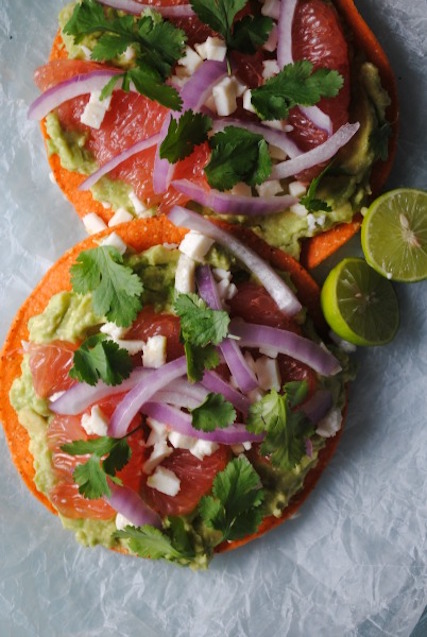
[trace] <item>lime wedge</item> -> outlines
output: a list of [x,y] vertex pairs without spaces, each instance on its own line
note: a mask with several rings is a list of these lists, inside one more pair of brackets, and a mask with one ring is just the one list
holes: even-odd
[[321,303],[325,318],[332,329],[339,337],[353,344],[365,346],[382,345],[392,340],[398,328],[399,322],[399,313],[397,299],[391,282],[381,276],[370,267],[365,260],[358,258],[346,258],[333,268],[326,279],[321,292]]
[[402,188],[387,192],[372,203],[363,221],[361,233],[362,248],[367,262],[379,273],[389,279],[405,282],[413,282],[427,278],[427,192],[406,188]]

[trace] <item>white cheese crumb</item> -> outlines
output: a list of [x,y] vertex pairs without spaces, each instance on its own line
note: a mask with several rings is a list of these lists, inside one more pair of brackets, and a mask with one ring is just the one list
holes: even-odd
[[169,446],[165,440],[162,440],[154,444],[152,453],[143,466],[143,471],[147,474],[151,474],[156,467],[167,457],[173,452],[173,448]]
[[218,449],[219,445],[214,442],[198,439],[194,437],[181,434],[175,431],[171,431],[167,437],[174,448],[189,450],[191,454],[201,460],[206,456],[210,456]]
[[117,530],[123,530],[128,526],[133,526],[135,525],[122,514],[118,512],[115,519],[115,523]]
[[281,385],[281,378],[277,359],[272,359],[265,356],[261,356],[255,362],[255,370],[260,387],[266,391],[273,389],[279,392]]
[[124,339],[123,338],[128,330],[128,328],[123,327],[119,326],[112,322],[107,322],[101,326],[100,331],[105,334],[109,336],[114,340]]
[[231,281],[231,272],[227,270],[220,268],[214,268],[212,271],[216,280],[216,281],[220,281],[224,279],[228,281]]
[[341,427],[342,420],[342,416],[341,411],[337,408],[333,408],[318,424],[316,431],[316,433],[322,437],[327,438],[334,437]]
[[160,466],[157,466],[153,474],[147,478],[147,485],[151,488],[155,489],[160,492],[173,497],[180,491],[180,481],[176,474],[168,469]]
[[124,208],[119,208],[114,214],[109,221],[108,224],[109,227],[113,227],[122,223],[130,221],[134,218],[133,215]]
[[185,449],[189,450],[195,443],[196,439],[194,437],[185,435],[173,430],[168,433],[168,439],[174,448],[181,449]]
[[253,105],[251,100],[252,96],[251,91],[252,90],[248,89],[243,93],[243,108],[248,111],[253,113],[257,113]]
[[186,294],[195,292],[195,280],[196,262],[185,254],[180,254],[175,273],[175,288],[178,292]]
[[204,43],[195,45],[195,48],[199,56],[204,60],[224,61],[226,55],[227,49],[225,42],[221,39],[217,37],[213,37],[209,36]]
[[106,436],[108,432],[108,426],[109,422],[106,416],[99,407],[100,406],[96,405],[91,408],[91,414],[83,414],[81,421],[81,425],[88,435],[95,434],[101,436]]
[[307,214],[307,224],[308,232],[311,233],[315,230],[316,226],[316,220],[313,214],[312,213],[308,213],[310,214]]
[[303,217],[307,216],[308,212],[307,208],[303,205],[299,203],[290,206],[290,211],[298,216]]
[[129,193],[128,197],[134,208],[135,214],[138,218],[147,218],[153,216],[155,212],[153,208],[148,208],[143,201],[141,201],[133,190]]
[[103,220],[96,214],[96,213],[92,212],[85,215],[82,220],[86,230],[88,234],[92,235],[102,231],[106,229],[107,227]]
[[269,144],[269,153],[272,159],[275,159],[279,161],[283,161],[287,159],[287,155],[285,151],[281,148],[272,144]]
[[99,245],[102,246],[110,246],[116,248],[121,255],[125,254],[127,250],[127,246],[125,242],[121,238],[119,235],[113,232],[101,241]]
[[81,123],[98,130],[101,126],[106,113],[110,107],[111,101],[111,96],[101,100],[101,91],[93,91],[90,95],[89,100],[85,107],[80,119]]
[[195,261],[202,262],[205,256],[214,243],[214,240],[196,231],[190,230],[184,237],[179,246],[179,251]]
[[135,355],[142,351],[145,345],[145,341],[141,340],[131,340],[113,339],[119,347],[127,351],[131,355]]
[[270,180],[272,181],[267,181],[261,184],[256,186],[256,189],[260,197],[272,197],[283,191],[283,189],[281,184],[279,180]]
[[236,444],[231,446],[231,451],[232,449],[233,454],[237,456],[241,454],[245,451],[249,451],[252,447],[252,443],[250,442],[244,442],[242,443]]
[[178,60],[178,66],[179,64],[184,70],[187,76],[192,76],[202,63],[203,61],[202,57],[190,46],[186,46],[184,56]]
[[245,196],[249,197],[252,196],[252,191],[251,187],[247,184],[243,182],[238,182],[238,183],[234,185],[232,189],[230,190],[230,194],[238,196]]
[[276,20],[279,18],[280,12],[280,0],[265,0],[261,9],[261,13],[265,16],[270,17]]
[[236,78],[228,76],[224,78],[217,84],[213,87],[212,92],[215,104],[215,109],[218,115],[223,116],[227,116],[233,113],[237,108],[237,97],[245,92],[244,91],[242,85],[238,82]]
[[288,189],[290,195],[295,197],[299,197],[306,194],[307,190],[306,186],[303,182],[299,181],[294,181],[289,183]]
[[163,335],[156,335],[149,338],[143,346],[142,362],[144,367],[157,368],[163,366],[166,362],[166,356],[167,352],[166,348],[167,344],[167,338]]
[[129,45],[126,49],[120,56],[120,62],[124,64],[127,64],[135,59],[136,55],[136,51],[132,45]]
[[264,61],[263,62],[263,67],[262,76],[264,80],[270,79],[279,73],[280,69],[276,60],[266,60]]
[[147,418],[146,421],[151,430],[148,438],[146,442],[147,446],[152,446],[157,443],[162,441],[166,441],[169,432],[167,426],[152,418]]

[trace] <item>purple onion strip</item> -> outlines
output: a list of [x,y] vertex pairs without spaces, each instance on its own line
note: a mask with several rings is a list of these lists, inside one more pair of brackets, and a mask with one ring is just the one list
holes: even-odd
[[160,516],[147,505],[137,493],[128,487],[116,485],[112,481],[108,481],[111,492],[111,496],[105,496],[105,499],[113,509],[124,516],[133,525],[137,527],[147,524],[161,529],[162,525]]
[[249,410],[250,404],[249,399],[228,383],[214,371],[210,370],[205,372],[202,381],[202,385],[208,389],[209,391],[223,395],[225,399],[232,403],[234,407],[244,415],[246,416]]

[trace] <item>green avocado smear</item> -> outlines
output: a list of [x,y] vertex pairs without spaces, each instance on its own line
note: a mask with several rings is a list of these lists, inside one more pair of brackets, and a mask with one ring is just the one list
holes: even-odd
[[[391,99],[381,85],[378,69],[357,51],[352,51],[351,58],[352,97],[349,120],[360,122],[360,129],[348,144],[339,152],[318,184],[316,199],[322,202],[321,210],[300,205],[266,216],[225,216],[230,223],[240,223],[251,228],[271,245],[282,249],[298,259],[300,254],[302,240],[319,234],[341,223],[350,222],[355,214],[368,204],[371,195],[370,178],[372,168],[377,159],[386,159],[390,128],[385,113]],[[58,154],[63,168],[89,175],[98,168],[95,158],[85,147],[85,134],[66,131],[61,125],[55,112],[47,116],[48,153]],[[94,199],[109,207],[114,211],[124,210],[134,216],[149,216],[156,213],[156,207],[147,209],[144,202],[138,200],[131,186],[119,179],[114,180],[105,175],[91,189]],[[100,35],[96,33],[80,38],[77,43],[72,36],[62,32],[67,55],[72,59],[87,59],[97,44]],[[72,15],[76,3],[71,3],[64,8],[59,17],[60,28],[63,30]],[[126,70],[133,62],[122,55],[112,60],[116,66]],[[291,182],[301,183],[295,178],[281,179],[282,195],[288,194]],[[187,205],[209,215],[216,215],[214,210],[201,208],[191,200]],[[123,13],[108,9],[108,15],[112,18]],[[252,188],[252,195],[257,196],[256,188]],[[308,188],[309,183],[302,181],[303,187]]]
[[[293,496],[303,488],[306,474],[317,465],[319,453],[326,443],[325,434],[321,435],[304,418],[296,423],[293,442],[282,440],[285,451],[287,445],[304,446],[296,452],[296,459],[288,465],[274,466],[253,446],[236,445],[229,448],[228,463],[215,477],[211,493],[204,496],[191,514],[164,518],[162,530],[149,525],[140,527],[126,526],[124,530],[116,530],[115,516],[108,520],[72,519],[60,514],[63,526],[73,531],[78,541],[86,546],[102,545],[109,548],[119,548],[143,557],[161,558],[196,569],[206,567],[217,546],[255,533],[264,518],[270,516],[280,518]],[[19,421],[30,435],[30,451],[34,457],[35,483],[39,491],[48,496],[59,480],[53,469],[47,433],[54,416],[49,409],[49,402],[36,394],[29,362],[32,348],[58,340],[77,344],[94,338],[108,321],[98,310],[95,290],[82,294],[74,290],[61,292],[52,297],[42,313],[30,319],[28,351],[23,356],[21,376],[14,381],[10,394],[11,402],[18,414]],[[157,313],[173,313],[177,311],[175,283],[175,275],[180,253],[176,246],[154,246],[138,255],[129,251],[120,259],[114,252],[114,257],[126,271],[126,277],[136,276],[141,284],[141,307],[153,307]],[[345,384],[350,377],[348,357],[339,350],[333,350],[343,370],[330,378],[317,375],[318,388],[329,391],[332,397],[332,412],[341,413],[345,400]],[[250,275],[227,251],[214,245],[204,259],[213,268],[227,268],[236,282],[250,279]],[[304,383],[290,383],[287,392],[264,392],[263,400],[279,406],[293,420],[291,404],[297,405],[300,399],[294,399]],[[318,340],[312,325],[303,311],[300,318],[303,331],[309,339]],[[256,413],[250,417],[255,424],[254,431],[260,426]],[[73,267],[71,271],[74,278],[81,275]],[[80,265],[86,253],[81,253],[77,260]],[[220,401],[217,410],[224,409],[224,401]],[[257,395],[254,405],[261,405]],[[187,302],[194,297],[186,295]]]

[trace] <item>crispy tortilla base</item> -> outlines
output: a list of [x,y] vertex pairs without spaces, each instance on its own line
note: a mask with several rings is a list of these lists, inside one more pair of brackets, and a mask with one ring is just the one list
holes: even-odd
[[[89,237],[64,254],[46,274],[19,310],[11,327],[0,357],[0,414],[13,462],[30,491],[52,512],[57,513],[47,498],[38,491],[34,483],[33,459],[29,451],[29,437],[24,427],[20,424],[16,413],[9,401],[9,394],[13,381],[21,375],[22,341],[28,340],[28,332],[27,325],[30,318],[42,312],[53,295],[61,291],[71,289],[70,283],[69,270],[81,251],[96,246],[102,238],[113,231],[109,230],[97,235]],[[326,328],[319,304],[319,287],[304,268],[290,256],[269,246],[250,231],[245,229],[242,237],[242,229],[221,224],[251,247],[264,259],[268,261],[276,268],[289,272],[297,289],[299,298],[308,309],[319,331],[323,334]],[[168,243],[179,243],[186,231],[175,227],[164,216],[117,225],[114,230],[128,246],[139,252],[157,244]],[[318,464],[307,476],[304,489],[294,497],[281,518],[267,518],[263,523],[258,533],[237,542],[225,543],[216,549],[219,553],[239,546],[266,532],[294,514],[313,488],[336,448],[340,433],[335,438],[328,440],[325,449],[320,452]]]
[[[396,151],[396,147],[398,127],[398,105],[396,83],[394,75],[388,60],[378,41],[361,16],[354,4],[353,0],[334,0],[335,5],[346,24],[350,27],[356,46],[364,52],[367,59],[378,67],[383,85],[391,97],[391,103],[387,111],[387,117],[392,127],[392,134],[389,144],[389,154],[387,161],[377,161],[373,169],[371,178],[372,196],[377,196],[383,187],[391,169]],[[59,156],[54,154],[48,157],[52,172],[58,185],[81,218],[89,212],[94,212],[102,218],[107,224],[113,215],[113,210],[104,208],[99,202],[94,200],[90,192],[79,191],[78,187],[86,177],[77,173],[68,171],[61,166]],[[326,232],[304,241],[302,245],[301,262],[307,269],[312,269],[332,254],[358,232],[362,220],[361,215],[357,214],[351,223],[341,224]],[[54,41],[50,56],[50,60],[68,57],[59,32]],[[46,125],[42,122],[41,126],[43,137],[47,140]]]

